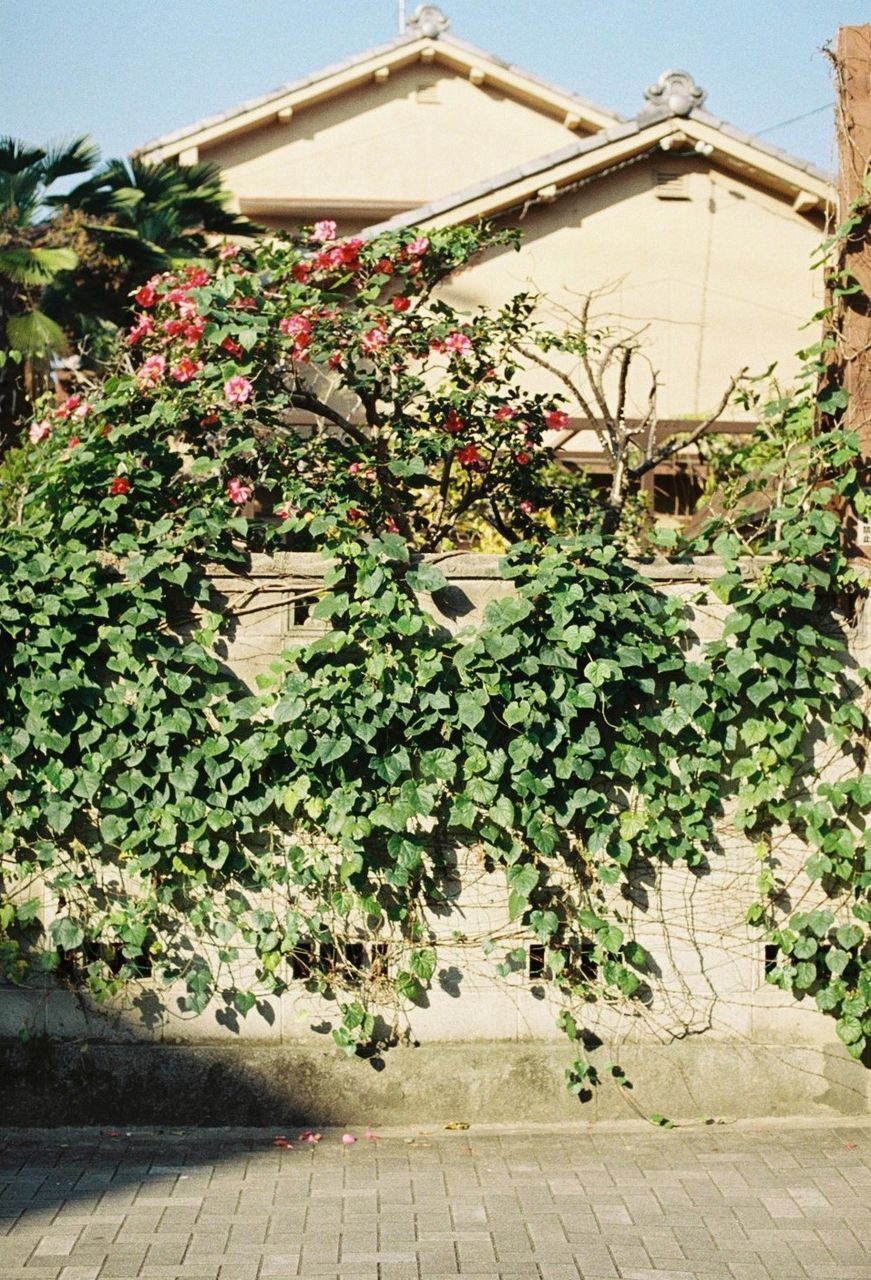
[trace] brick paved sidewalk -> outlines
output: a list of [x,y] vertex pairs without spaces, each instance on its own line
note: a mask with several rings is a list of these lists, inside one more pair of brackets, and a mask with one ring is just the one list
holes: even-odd
[[0,1280],[282,1280],[286,1277],[360,1280],[629,1280],[871,1280],[871,1124],[759,1123],[663,1131],[625,1126],[547,1130],[390,1131],[376,1143],[357,1130],[358,1143],[343,1147],[338,1131],[325,1131],[316,1147],[287,1132],[290,1147],[273,1146],[274,1132],[244,1130],[172,1131],[0,1130]]

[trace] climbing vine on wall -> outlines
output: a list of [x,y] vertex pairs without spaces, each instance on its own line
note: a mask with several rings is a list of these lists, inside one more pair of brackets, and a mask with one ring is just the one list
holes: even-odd
[[[861,588],[842,549],[833,501],[855,492],[855,441],[841,431],[793,430],[788,481],[753,532],[723,517],[698,544],[724,561],[714,590],[729,608],[721,639],[696,645],[686,605],[655,590],[627,557],[626,542],[597,533],[587,495],[557,539],[547,502],[545,433],[562,411],[554,400],[517,391],[509,352],[528,312],[516,302],[496,320],[463,320],[430,294],[438,281],[484,241],[413,239],[347,248],[322,227],[315,241],[233,272],[237,257],[144,287],[132,349],[142,351],[89,400],[77,396],[33,423],[7,499],[9,517],[0,537],[0,875],[0,958],[7,976],[23,982],[33,961],[106,999],[137,977],[180,986],[192,1012],[221,997],[243,1017],[262,995],[302,981],[337,998],[336,1043],[351,1054],[399,1033],[378,1023],[378,1012],[421,999],[439,966],[438,912],[450,904],[462,849],[505,882],[505,920],[486,936],[452,940],[480,947],[501,974],[526,965],[531,945],[560,1005],[560,1025],[577,1048],[567,1083],[581,1093],[596,1075],[584,1051],[584,1008],[593,999],[631,1008],[647,999],[650,958],[633,934],[626,903],[638,874],[678,861],[701,869],[724,811],[758,851],[759,896],[748,917],[778,951],[770,977],[835,1016],[838,1036],[857,1058],[871,1033],[871,856],[864,828],[871,792],[865,773],[864,672],[852,669],[832,607],[849,608]],[[208,576],[210,563],[245,569],[251,550],[283,545],[323,548],[331,563],[315,611],[329,631],[283,657],[252,691],[222,662],[223,617]],[[515,590],[491,605],[476,632],[451,637],[419,603],[447,585],[433,557],[474,507],[511,543],[502,571]],[[783,883],[771,836],[788,828],[808,846],[803,884]],[[365,412],[360,423],[316,391],[331,361]],[[819,741],[838,757],[838,770],[823,771]],[[42,885],[55,905],[44,918]]]

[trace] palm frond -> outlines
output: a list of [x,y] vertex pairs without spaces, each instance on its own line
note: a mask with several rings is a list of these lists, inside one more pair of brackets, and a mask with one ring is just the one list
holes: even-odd
[[0,251],[0,274],[20,285],[44,285],[53,279],[59,272],[73,269],[77,265],[78,257],[75,252],[66,247],[46,248],[12,247]]
[[31,146],[16,138],[8,136],[0,136],[0,172],[7,174],[18,174],[38,165],[45,159],[46,153],[45,149]]
[[7,322],[6,331],[9,346],[29,356],[45,356],[62,352],[66,349],[67,343],[64,333],[59,325],[39,310],[33,310],[10,318]]
[[99,147],[89,136],[85,135],[76,138],[51,144],[47,147],[43,164],[43,174],[46,185],[50,185],[59,178],[87,172],[99,161]]

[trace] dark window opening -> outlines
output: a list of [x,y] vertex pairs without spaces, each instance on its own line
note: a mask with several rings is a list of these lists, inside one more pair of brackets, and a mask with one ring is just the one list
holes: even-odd
[[303,599],[299,598],[292,601],[290,606],[292,625],[298,627],[304,626],[310,616],[314,601],[307,599]]
[[545,949],[544,944],[534,943],[529,946],[528,957],[528,975],[530,980],[535,980],[540,979],[545,976],[546,967],[545,954]]
[[595,945],[592,940],[584,939],[581,943],[580,948],[579,969],[582,977],[589,982],[595,982],[598,976],[598,965],[594,957]]
[[653,480],[653,509],[656,514],[675,516],[683,516],[692,514],[698,503],[703,490],[703,480],[698,474],[684,467],[669,473],[655,473]]
[[113,976],[118,976],[125,967],[137,977],[143,978],[152,976],[153,964],[150,952],[150,941],[146,940],[139,955],[134,957],[125,957],[123,953],[123,943],[117,942],[103,943],[85,939],[81,947],[84,964],[103,963]]
[[369,947],[358,941],[351,941],[338,945],[332,942],[303,939],[298,942],[287,957],[293,979],[305,981],[321,975],[328,981],[331,977],[348,985],[358,984],[366,972],[372,977],[386,977],[388,970],[388,944],[381,942],[372,943]]

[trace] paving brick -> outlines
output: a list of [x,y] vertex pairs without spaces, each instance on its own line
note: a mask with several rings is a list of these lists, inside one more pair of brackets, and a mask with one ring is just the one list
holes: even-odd
[[310,1152],[276,1152],[266,1132],[182,1133],[175,1138],[133,1131],[122,1149],[107,1151],[101,1134],[84,1130],[60,1144],[47,1132],[0,1132],[0,1280],[289,1280],[293,1275],[318,1280],[584,1280],[871,1280],[871,1258],[865,1228],[871,1173],[870,1125],[770,1125],[760,1132],[648,1131],[472,1131],[462,1144],[437,1130],[408,1144],[402,1134],[346,1152],[326,1133],[321,1147]]

